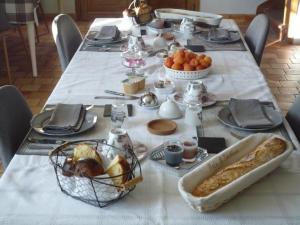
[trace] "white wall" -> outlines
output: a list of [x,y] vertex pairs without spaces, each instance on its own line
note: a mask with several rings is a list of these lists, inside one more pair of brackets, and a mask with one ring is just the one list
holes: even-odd
[[256,7],[260,4],[266,0],[200,0],[200,10],[206,12],[216,13],[221,14],[255,14],[256,10]]
[[[255,14],[256,10],[256,7],[261,3],[265,1],[266,0],[200,0],[200,7],[201,11],[222,14]],[[58,0],[42,0],[42,3],[44,7],[45,12],[47,13],[51,13],[53,14],[58,12],[57,1]],[[63,4],[65,14],[66,13],[75,13],[75,0],[59,0],[64,3]]]

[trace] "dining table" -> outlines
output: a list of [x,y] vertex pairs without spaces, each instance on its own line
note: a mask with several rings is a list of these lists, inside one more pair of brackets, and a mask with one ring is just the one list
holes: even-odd
[[4,0],[3,3],[6,14],[10,23],[13,24],[22,25],[26,25],[27,30],[27,34],[29,46],[32,67],[33,77],[37,77],[38,73],[37,68],[36,49],[35,40],[35,23],[38,24],[38,19],[36,9],[38,0]]
[[[147,129],[147,122],[159,118],[156,110],[147,110],[139,106],[136,100],[123,100],[128,104],[133,104],[133,116],[126,118],[123,127],[128,133],[133,142],[143,143],[148,149],[148,157],[141,161],[143,179],[129,195],[109,206],[102,208],[87,204],[64,194],[59,188],[53,166],[50,162],[48,154],[51,146],[47,149],[41,147],[33,149],[26,138],[0,179],[0,224],[60,225],[93,224],[158,224],[207,224],[222,225],[226,224],[235,225],[247,224],[251,225],[266,224],[300,224],[300,163],[299,142],[283,116],[283,125],[269,132],[280,135],[292,143],[294,147],[293,153],[276,169],[270,174],[240,193],[230,201],[214,211],[207,213],[201,213],[190,208],[181,196],[178,190],[178,182],[180,175],[172,168],[163,167],[149,158],[151,151],[167,140],[179,138],[183,136],[197,137],[196,126],[184,124],[184,118],[176,119],[177,129],[175,133],[167,136],[161,136],[150,133]],[[109,117],[103,117],[104,104],[112,104],[113,100],[94,98],[103,94],[106,89],[123,92],[121,81],[127,78],[126,73],[129,69],[123,66],[120,52],[99,49],[90,51],[84,48],[82,43],[45,104],[45,109],[59,103],[75,104],[79,103],[89,106],[98,116],[98,121],[94,128],[79,135],[61,138],[65,140],[106,139],[111,128],[111,121]],[[216,96],[217,103],[213,106],[203,109],[203,129],[205,137],[224,137],[228,147],[238,142],[240,138],[235,135],[217,119],[217,114],[231,98],[246,99],[257,99],[263,102],[271,102],[275,109],[281,112],[264,76],[248,48],[246,43],[241,35],[245,49],[240,51],[205,51],[212,59],[212,67],[208,76],[201,79],[209,91]],[[158,78],[163,63],[158,57],[145,57],[145,65],[142,69],[146,78],[146,89],[153,90],[153,84]],[[122,18],[96,18],[90,27],[90,31],[99,31],[103,25],[117,25],[121,32],[126,24]],[[241,31],[233,19],[223,19],[220,26],[229,30]],[[183,92],[188,81],[184,80],[174,80],[176,87],[176,92]],[[147,45],[151,45],[156,35],[148,33],[142,37]],[[185,45],[184,40],[180,33],[174,33],[178,41]],[[53,138],[37,134],[31,130],[28,135],[34,135],[40,138]]]

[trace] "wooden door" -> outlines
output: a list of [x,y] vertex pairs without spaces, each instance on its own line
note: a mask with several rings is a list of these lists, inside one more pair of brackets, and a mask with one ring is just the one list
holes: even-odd
[[[97,17],[122,17],[122,11],[128,7],[131,1],[132,0],[76,0],[76,15],[79,20],[91,20]],[[199,11],[200,0],[148,0],[147,3],[155,9],[158,8],[175,8],[195,10]]]

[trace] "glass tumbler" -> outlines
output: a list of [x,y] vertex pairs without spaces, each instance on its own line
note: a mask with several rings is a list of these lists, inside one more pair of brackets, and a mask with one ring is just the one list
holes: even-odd
[[202,125],[202,104],[187,104],[186,110],[185,113],[185,123],[189,125],[195,125],[197,126]]
[[128,115],[127,114],[127,105],[124,103],[117,102],[113,104],[112,103],[111,117],[112,127],[115,128],[121,128],[125,120]]

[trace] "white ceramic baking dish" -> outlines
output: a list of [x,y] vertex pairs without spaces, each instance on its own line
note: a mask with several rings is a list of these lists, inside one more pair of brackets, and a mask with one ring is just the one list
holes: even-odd
[[223,17],[221,15],[210,13],[193,11],[180,9],[166,8],[162,8],[154,10],[156,17],[163,19],[167,19],[178,20],[185,18],[189,18],[195,21],[196,22],[204,23],[208,25],[215,26],[219,26],[220,23]]
[[[247,137],[215,156],[181,178],[178,183],[178,188],[181,195],[190,207],[201,212],[210,211],[216,209],[224,203],[229,201],[233,197],[246,188],[253,184],[276,168],[290,155],[293,150],[291,143],[287,141],[282,137],[277,135],[266,133],[258,133]],[[240,177],[234,181],[211,194],[205,197],[194,197],[191,193],[197,185],[205,179],[211,176],[221,169],[237,161],[247,154],[252,151],[260,144],[264,141],[273,136],[278,137],[287,142],[287,150],[275,158]]]

